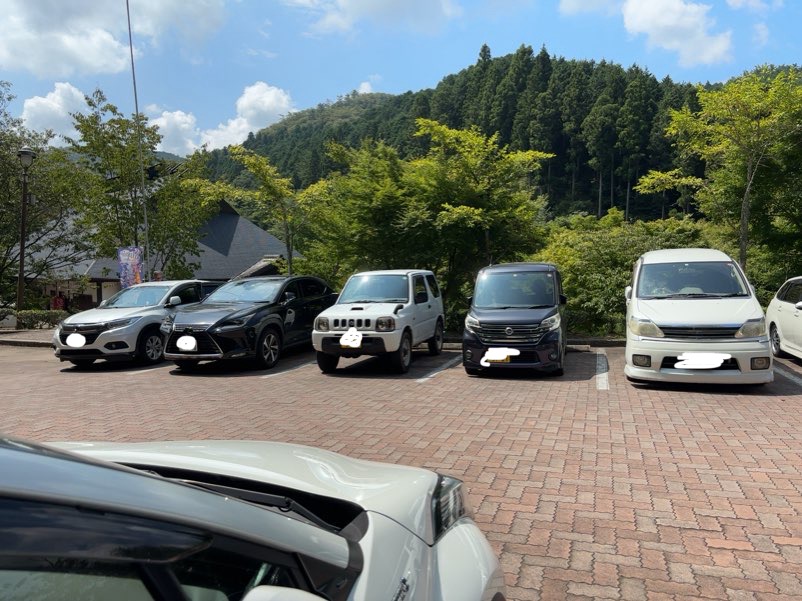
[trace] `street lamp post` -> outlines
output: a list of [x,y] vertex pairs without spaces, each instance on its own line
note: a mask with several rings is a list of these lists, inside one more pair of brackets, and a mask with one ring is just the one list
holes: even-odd
[[24,277],[24,267],[26,232],[28,191],[28,183],[27,172],[37,155],[31,148],[25,146],[16,153],[23,170],[22,179],[22,193],[20,219],[19,265],[19,271],[17,287],[17,293],[16,310],[20,311],[23,307],[25,282]]

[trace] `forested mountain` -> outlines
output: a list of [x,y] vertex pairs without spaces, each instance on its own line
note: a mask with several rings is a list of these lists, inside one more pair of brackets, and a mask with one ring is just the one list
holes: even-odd
[[[288,115],[280,122],[250,135],[243,146],[267,157],[300,190],[338,168],[326,154],[325,142],[334,141],[356,147],[366,138],[380,140],[397,149],[403,159],[424,152],[424,140],[413,137],[416,117],[426,117],[457,129],[476,127],[485,135],[497,134],[500,142],[513,150],[541,150],[555,155],[536,176],[539,189],[548,195],[551,213],[564,214],[579,211],[602,215],[611,205],[623,209],[628,217],[653,218],[666,214],[677,197],[641,196],[630,189],[650,169],[668,169],[678,165],[664,131],[669,121],[669,110],[687,104],[696,109],[696,85],[657,79],[647,71],[634,65],[628,68],[604,61],[568,60],[550,55],[544,47],[536,55],[530,46],[521,46],[515,53],[492,59],[489,47],[483,45],[476,63],[456,74],[446,76],[436,88],[396,95],[355,93],[331,103]],[[210,152],[211,177],[244,184],[241,168],[223,149]]]

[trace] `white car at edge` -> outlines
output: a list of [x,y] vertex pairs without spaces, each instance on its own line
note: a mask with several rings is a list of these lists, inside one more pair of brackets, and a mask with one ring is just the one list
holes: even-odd
[[340,601],[505,601],[503,575],[493,550],[472,519],[461,481],[423,469],[359,460],[307,446],[257,441],[198,441],[135,443],[50,443],[46,445],[0,437],[0,536],[5,542],[1,556],[14,570],[0,570],[0,588],[6,601],[36,598],[91,598],[209,601],[319,600]]
[[766,310],[766,319],[768,326],[772,352],[775,357],[782,357],[786,353],[802,359],[802,277],[798,276],[789,279],[781,286],[770,302]]
[[364,355],[383,356],[388,358],[394,370],[400,373],[407,372],[411,363],[412,347],[426,342],[431,355],[439,354],[442,349],[444,333],[443,300],[435,276],[431,271],[412,269],[358,272],[348,279],[336,303],[317,316],[312,334],[312,344],[317,353],[317,362],[322,372],[331,373],[336,369],[340,357],[358,357]]

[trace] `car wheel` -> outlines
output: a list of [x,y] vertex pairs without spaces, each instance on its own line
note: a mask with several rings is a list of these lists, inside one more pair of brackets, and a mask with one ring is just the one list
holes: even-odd
[[411,363],[412,351],[412,347],[410,334],[407,330],[402,336],[398,349],[390,355],[390,362],[393,370],[399,373],[404,373],[408,372]]
[[178,360],[174,362],[178,368],[183,371],[191,371],[195,369],[198,364],[198,360]]
[[94,357],[90,359],[73,359],[69,361],[77,368],[84,368],[92,365],[95,361]]
[[783,357],[787,355],[781,348],[781,338],[778,331],[776,325],[772,324],[770,328],[770,343],[772,354],[776,357]]
[[464,367],[465,371],[467,375],[473,376],[477,376],[481,375],[481,370],[476,368]]
[[277,330],[272,327],[268,327],[263,330],[258,342],[256,352],[256,358],[258,367],[262,369],[269,369],[275,366],[279,360],[282,346],[281,337]]
[[155,328],[151,328],[144,331],[140,337],[137,348],[137,357],[139,361],[145,364],[155,364],[159,362],[163,359],[164,341],[159,330]]
[[444,335],[443,323],[438,319],[435,329],[434,335],[427,341],[428,345],[428,351],[430,355],[438,355],[442,352]]
[[339,355],[333,355],[321,352],[317,352],[316,355],[317,363],[321,371],[327,374],[334,373],[337,367],[339,360]]

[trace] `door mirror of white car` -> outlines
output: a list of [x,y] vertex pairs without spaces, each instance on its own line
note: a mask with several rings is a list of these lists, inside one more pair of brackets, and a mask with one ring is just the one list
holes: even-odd
[[171,296],[167,304],[167,306],[175,306],[179,305],[183,302],[182,301],[180,296],[174,295],[175,296]]
[[562,306],[563,305],[567,304],[567,298],[564,294],[560,294],[559,297],[559,302]]
[[625,298],[628,303],[631,300],[632,294],[632,286],[627,285],[625,289]]
[[106,305],[107,304],[107,300],[103,300],[99,303],[98,307],[102,307]]
[[802,301],[795,303],[795,309],[800,310],[802,310]]
[[283,587],[269,586],[266,585],[262,586],[258,586],[252,589],[243,597],[242,601],[319,601],[320,597],[305,591]]

